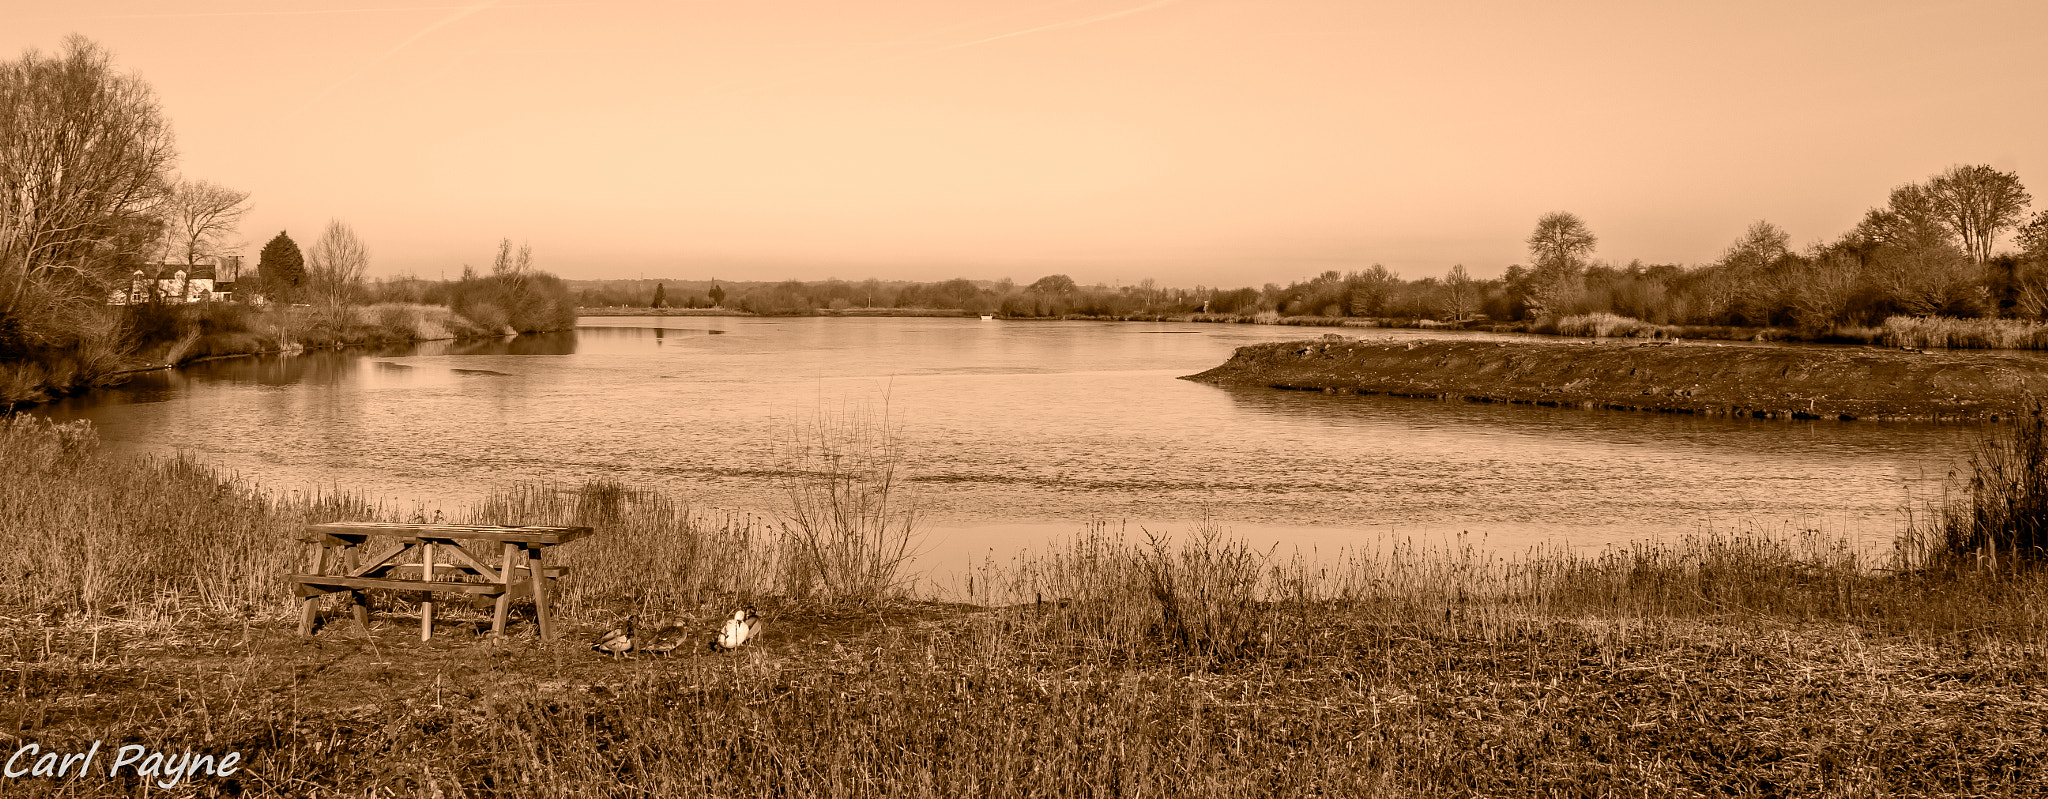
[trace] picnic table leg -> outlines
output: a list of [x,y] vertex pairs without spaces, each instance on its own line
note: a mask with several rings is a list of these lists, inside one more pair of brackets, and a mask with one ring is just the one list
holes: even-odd
[[510,593],[513,581],[514,557],[519,548],[513,543],[507,542],[502,544],[500,576],[502,580],[501,587],[502,591],[497,597],[495,602],[492,631],[493,635],[502,635],[507,621],[510,601]]
[[[318,613],[321,594],[303,597],[299,632],[300,636],[310,636]],[[323,576],[326,564],[326,548],[321,542],[315,542],[310,545],[309,559],[310,563],[310,574]]]
[[[431,639],[434,604],[432,592],[426,592],[421,604],[421,625],[420,640],[424,642]],[[435,573],[435,546],[432,542],[422,543],[422,567],[423,581],[433,581]]]
[[543,640],[553,640],[552,627],[547,605],[547,589],[539,547],[529,547],[527,551],[527,562],[540,635]]
[[[364,633],[368,633],[368,594],[361,590],[353,590],[349,592],[352,617],[358,629]],[[360,564],[360,551],[357,545],[350,545],[343,549],[343,573],[351,575]]]

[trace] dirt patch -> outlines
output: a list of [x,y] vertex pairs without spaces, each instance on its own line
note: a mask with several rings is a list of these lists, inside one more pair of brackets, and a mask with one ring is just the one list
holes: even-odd
[[1424,341],[1366,341],[1327,339],[1241,346],[1226,364],[1183,379],[1214,384],[1574,407],[1797,419],[1996,420],[2013,413],[2024,393],[2048,389],[2048,359],[2028,355],[1936,352],[1852,347],[1756,347],[1685,343]]

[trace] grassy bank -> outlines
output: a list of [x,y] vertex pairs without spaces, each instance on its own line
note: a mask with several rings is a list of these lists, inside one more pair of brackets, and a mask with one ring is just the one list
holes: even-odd
[[[86,428],[14,419],[0,433],[0,571],[0,723],[8,744],[79,752],[92,741],[243,755],[240,773],[192,778],[200,795],[685,796],[784,795],[1363,795],[2024,794],[2039,787],[2048,750],[2048,585],[2032,573],[1936,568],[1926,549],[1880,564],[1819,536],[1710,536],[1597,553],[1544,550],[1504,559],[1471,550],[1390,545],[1311,558],[1250,548],[1213,529],[1152,538],[1094,525],[1067,541],[974,570],[972,605],[902,602],[854,606],[795,598],[782,539],[757,520],[702,513],[673,497],[604,484],[505,491],[449,517],[587,522],[601,534],[562,548],[565,643],[541,644],[523,622],[502,642],[475,636],[484,614],[449,609],[432,644],[419,644],[409,605],[387,597],[367,634],[336,621],[308,642],[293,636],[283,575],[299,555],[286,538],[307,519],[434,517],[433,509],[373,507],[345,493],[282,496],[187,460],[136,459],[101,451]],[[771,621],[766,639],[737,653],[602,659],[576,641],[627,615],[682,618],[705,629],[739,602],[755,602]],[[9,779],[8,795],[127,795],[140,783],[100,777]]]
[[1331,334],[1321,339],[1240,346],[1226,363],[1186,379],[1222,385],[1604,409],[1783,419],[1996,420],[2014,415],[2029,391],[2048,390],[2048,364],[2028,355],[1814,347],[1735,347],[1702,343],[1550,342],[1429,339],[1356,340]]

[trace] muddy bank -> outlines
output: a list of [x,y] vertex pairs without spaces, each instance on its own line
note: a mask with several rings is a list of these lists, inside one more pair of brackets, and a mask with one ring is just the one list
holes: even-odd
[[1421,341],[1370,341],[1325,339],[1242,346],[1227,363],[1185,379],[1215,384],[1575,407],[1801,419],[1995,420],[2012,413],[2024,392],[2048,390],[2048,359],[2030,355],[1934,352],[1847,347],[1750,347],[1692,343]]

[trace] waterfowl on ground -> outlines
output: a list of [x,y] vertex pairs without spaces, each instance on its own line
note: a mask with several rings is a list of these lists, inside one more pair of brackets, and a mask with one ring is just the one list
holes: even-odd
[[732,650],[759,636],[764,626],[763,621],[751,606],[742,610],[736,611],[710,643],[711,649],[715,652]]
[[693,637],[694,633],[679,619],[675,619],[661,629],[645,637],[638,648],[643,651],[666,654],[674,651],[685,641]]
[[630,617],[621,626],[607,631],[593,643],[592,648],[599,652],[616,655],[624,654],[634,649],[634,619]]

